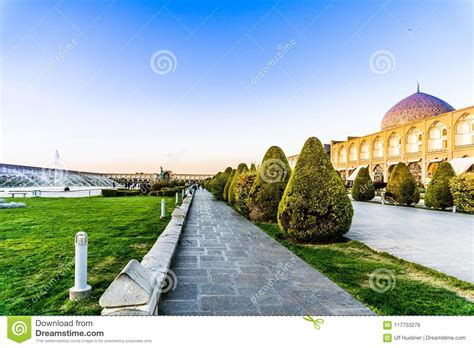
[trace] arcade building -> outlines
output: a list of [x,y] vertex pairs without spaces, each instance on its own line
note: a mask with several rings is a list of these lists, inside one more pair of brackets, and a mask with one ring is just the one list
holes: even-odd
[[335,169],[339,171],[344,181],[353,181],[362,166],[368,169],[373,181],[387,182],[393,169],[397,163],[403,162],[407,165],[417,181],[423,184],[427,184],[431,178],[435,169],[441,162],[449,161],[458,175],[464,172],[474,170],[474,105],[456,110],[446,102],[436,97],[419,91],[419,86],[417,92],[400,101],[391,108],[382,119],[380,131],[360,137],[349,137],[344,141],[330,141],[330,158]]

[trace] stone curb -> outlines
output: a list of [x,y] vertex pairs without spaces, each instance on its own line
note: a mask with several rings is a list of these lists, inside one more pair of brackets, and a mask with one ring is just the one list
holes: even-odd
[[187,217],[194,195],[184,197],[181,205],[175,208],[171,215],[171,220],[147,254],[143,258],[141,263],[136,260],[131,260],[119,274],[104,292],[99,300],[99,304],[103,309],[100,315],[107,316],[124,316],[128,315],[147,316],[158,314],[158,303],[160,299],[163,287],[167,285],[168,282],[173,281],[168,274],[170,265],[178,244],[180,236],[185,225]]

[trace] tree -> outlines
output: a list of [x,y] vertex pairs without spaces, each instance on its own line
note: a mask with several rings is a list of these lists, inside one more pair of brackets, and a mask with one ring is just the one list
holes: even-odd
[[450,186],[451,191],[453,198],[454,205],[462,211],[469,213],[474,213],[474,172],[467,172],[451,179]]
[[244,163],[240,163],[237,168],[233,179],[229,187],[228,194],[228,202],[231,204],[235,204],[235,186],[238,179],[240,173],[249,171],[248,170],[248,166]]
[[291,169],[283,150],[277,146],[272,146],[266,152],[258,171],[256,178],[249,195],[249,215],[252,220],[258,222],[277,222],[278,207],[288,182],[291,173]]
[[227,179],[223,194],[223,197],[224,201],[228,201],[228,194],[229,188],[235,175],[236,171],[236,169],[232,169],[231,173],[230,174]]
[[256,172],[257,170],[257,169],[254,163],[251,163],[250,170],[248,171],[252,172]]
[[316,137],[311,137],[305,143],[285,190],[278,209],[278,223],[283,232],[292,240],[303,242],[335,241],[349,231],[352,222],[353,210],[351,202],[347,194],[346,189],[340,177],[332,165],[320,141]]
[[434,173],[432,179],[429,183],[425,194],[424,199],[425,206],[434,208],[439,209],[443,209],[453,206],[453,197],[450,190],[450,180],[457,175],[449,162],[443,162],[439,164]]
[[236,182],[235,189],[235,195],[236,199],[235,204],[236,209],[243,215],[248,218],[249,209],[248,202],[248,197],[253,184],[256,177],[256,173],[251,171],[247,171],[249,172],[244,172],[240,173]]
[[410,205],[418,203],[420,198],[420,193],[416,183],[416,181],[406,165],[401,162],[396,165],[391,174],[389,181],[387,185],[387,191],[385,197],[389,200],[393,200],[397,204],[406,205]]
[[354,200],[361,201],[369,201],[374,198],[375,194],[375,188],[368,171],[366,167],[362,167],[357,174],[355,179],[351,190],[351,194]]

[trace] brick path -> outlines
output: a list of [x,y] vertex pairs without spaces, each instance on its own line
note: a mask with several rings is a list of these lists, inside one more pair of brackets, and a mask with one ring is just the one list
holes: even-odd
[[209,192],[203,190],[197,193],[192,204],[189,217],[171,268],[177,276],[177,285],[175,290],[165,293],[159,306],[160,315],[347,315],[369,315],[373,313],[334,283],[299,258],[222,202],[214,200]]

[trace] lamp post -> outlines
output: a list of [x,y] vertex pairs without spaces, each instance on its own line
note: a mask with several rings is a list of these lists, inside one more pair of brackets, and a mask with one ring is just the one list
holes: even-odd
[[78,300],[86,298],[90,295],[91,291],[91,286],[87,284],[87,265],[88,243],[88,237],[87,233],[81,231],[76,234],[75,239],[75,280],[74,287],[69,290],[69,296],[71,300]]

